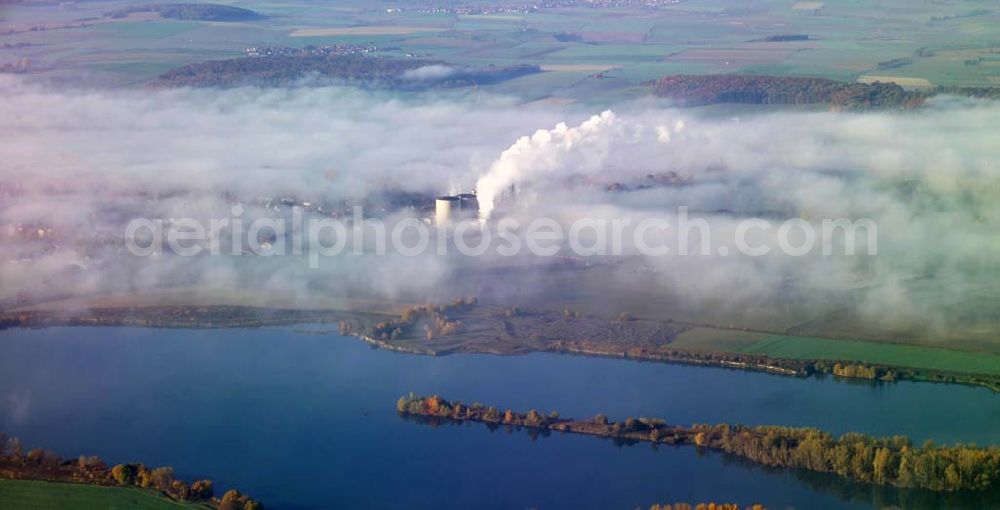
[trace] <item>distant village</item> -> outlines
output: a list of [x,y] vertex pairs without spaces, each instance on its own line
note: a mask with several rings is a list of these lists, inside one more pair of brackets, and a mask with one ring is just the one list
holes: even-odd
[[[302,47],[281,47],[259,46],[247,47],[244,51],[247,57],[295,57],[318,56],[352,56],[367,55],[378,51],[381,49],[374,45],[336,44],[319,46],[310,45]],[[380,48],[384,50],[400,49],[397,47],[392,48]]]
[[388,8],[387,12],[397,12],[406,11],[422,13],[468,15],[511,14],[525,14],[547,9],[572,8],[608,9],[613,8],[637,8],[658,9],[680,3],[681,0],[544,0],[535,2],[509,2],[493,4],[436,5],[408,8]]

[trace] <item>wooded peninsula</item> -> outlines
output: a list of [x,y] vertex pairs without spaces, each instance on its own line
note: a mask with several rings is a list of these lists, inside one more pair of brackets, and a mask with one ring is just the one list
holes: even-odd
[[836,437],[819,429],[776,426],[748,426],[733,424],[697,424],[689,426],[670,425],[661,419],[641,417],[612,422],[604,414],[588,419],[561,418],[557,412],[544,415],[535,410],[522,413],[474,403],[469,405],[435,396],[422,397],[411,394],[398,399],[397,411],[404,415],[433,419],[462,421],[582,434],[619,439],[676,445],[691,445],[735,455],[766,466],[796,468],[835,474],[851,481],[939,491],[973,490],[980,491],[995,487],[1000,479],[1000,446],[980,447],[972,445],[939,446],[930,441],[915,447],[906,436],[879,438],[857,433],[849,433]]

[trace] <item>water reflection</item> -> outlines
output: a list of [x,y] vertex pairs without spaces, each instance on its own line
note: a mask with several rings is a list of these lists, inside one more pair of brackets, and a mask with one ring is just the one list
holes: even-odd
[[786,378],[738,371],[543,354],[520,356],[457,355],[434,358],[373,350],[358,340],[334,335],[298,334],[288,329],[172,330],[132,328],[52,328],[0,331],[0,430],[68,456],[93,453],[111,461],[173,466],[182,478],[214,478],[220,488],[237,487],[277,509],[370,508],[553,508],[596,509],[648,507],[652,502],[728,500],[743,504],[762,503],[771,508],[864,509],[883,503],[922,508],[989,508],[994,500],[962,495],[880,492],[810,473],[769,469],[692,448],[631,444],[587,436],[537,433],[480,426],[418,426],[397,417],[394,403],[409,391],[520,409],[540,408],[579,418],[605,413],[612,417],[651,416],[677,423],[731,422],[816,426],[838,434],[851,430],[877,435],[906,433],[916,440],[1000,442],[1000,397],[980,388],[910,383],[858,386],[827,380]]

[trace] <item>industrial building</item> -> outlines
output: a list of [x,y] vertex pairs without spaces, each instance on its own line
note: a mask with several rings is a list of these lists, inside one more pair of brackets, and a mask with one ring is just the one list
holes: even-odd
[[479,216],[479,203],[477,197],[474,193],[463,193],[455,196],[450,195],[437,197],[435,201],[435,224],[442,226],[447,226],[455,222],[472,219],[477,219]]
[[476,194],[472,193],[465,193],[457,195],[460,201],[460,210],[462,213],[463,217],[478,218],[480,209],[480,206]]

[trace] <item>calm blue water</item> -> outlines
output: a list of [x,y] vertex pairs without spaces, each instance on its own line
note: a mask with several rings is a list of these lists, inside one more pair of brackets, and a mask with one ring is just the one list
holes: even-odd
[[177,330],[122,328],[51,328],[0,331],[0,431],[21,437],[28,446],[44,446],[65,455],[96,454],[111,462],[141,461],[149,465],[172,465],[183,478],[210,477],[223,487],[237,487],[275,508],[554,508],[595,509],[647,507],[654,502],[726,500],[745,504],[760,502],[771,508],[870,508],[892,503],[907,508],[1000,508],[999,496],[935,495],[851,485],[828,475],[762,468],[726,456],[685,447],[619,446],[600,438],[566,435],[533,438],[527,433],[470,424],[435,427],[402,419],[393,411],[396,398],[409,391],[526,410],[532,408],[582,418],[602,411],[613,418],[653,415],[675,423],[710,422],[770,423],[817,426],[833,432],[858,431],[881,435],[903,433],[918,441],[1000,443],[1000,396],[980,388],[913,383],[851,384],[831,379],[795,379],[738,371],[543,354],[513,357],[460,355],[432,358],[374,350],[357,340],[330,334],[306,334],[290,329],[222,330]]

